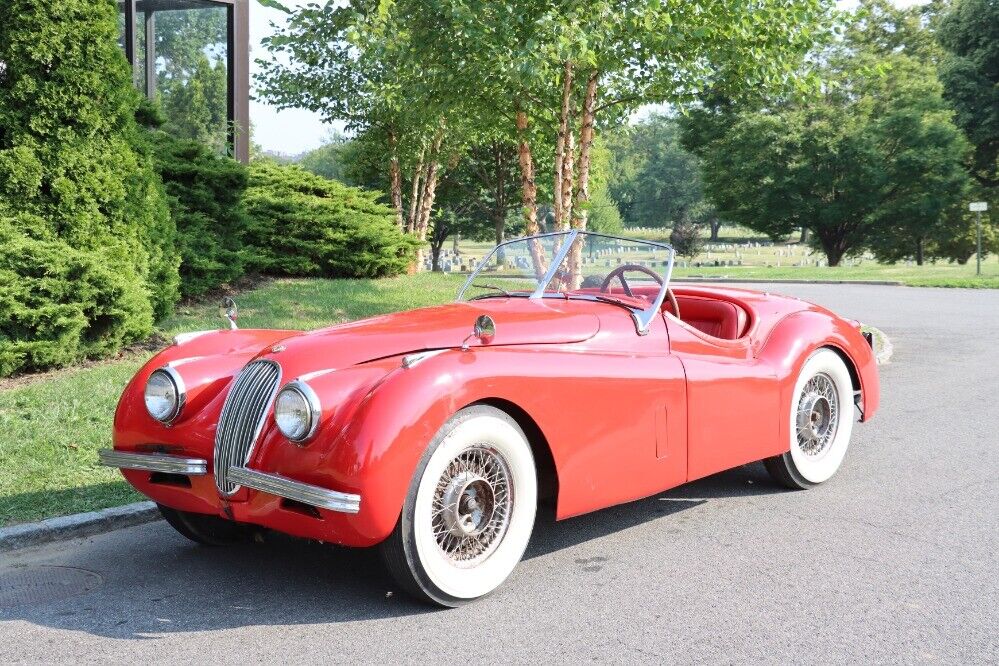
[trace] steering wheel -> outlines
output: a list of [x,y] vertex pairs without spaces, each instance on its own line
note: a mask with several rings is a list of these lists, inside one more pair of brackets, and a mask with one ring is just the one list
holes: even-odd
[[[625,272],[631,270],[643,273],[649,276],[661,286],[664,284],[662,277],[654,271],[644,266],[633,264],[623,264],[613,269],[605,278],[600,288],[601,292],[607,292],[612,281],[616,278],[621,282],[624,291],[627,296],[634,298],[634,294],[624,276]],[[667,294],[674,313],[677,319],[680,319],[680,314],[678,302],[672,289],[667,288]]]

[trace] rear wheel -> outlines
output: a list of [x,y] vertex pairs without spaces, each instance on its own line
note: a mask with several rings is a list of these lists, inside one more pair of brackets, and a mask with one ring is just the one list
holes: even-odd
[[830,349],[821,349],[811,356],[803,366],[793,392],[790,413],[790,445],[788,453],[764,460],[767,470],[776,481],[792,489],[808,489],[831,478],[840,467],[849,445],[853,423],[853,389],[849,372],[840,356]]
[[174,509],[158,504],[158,509],[166,521],[180,534],[198,544],[209,546],[225,546],[240,542],[248,541],[251,535],[251,530],[246,526],[215,516],[182,511]]
[[451,608],[492,592],[508,577],[522,557],[534,525],[537,500],[537,477],[532,452],[526,436],[513,418],[496,408],[480,405],[461,410],[444,425],[427,448],[417,468],[395,530],[381,546],[382,555],[391,574],[403,588],[421,600]]

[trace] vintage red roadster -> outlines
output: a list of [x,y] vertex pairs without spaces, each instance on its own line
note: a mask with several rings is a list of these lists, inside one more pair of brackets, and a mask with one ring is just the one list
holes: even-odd
[[763,461],[776,482],[799,490],[826,481],[838,470],[849,445],[854,420],[869,420],[879,405],[879,381],[873,349],[857,323],[799,299],[737,289],[669,285],[674,251],[666,245],[573,231],[514,240],[497,246],[468,278],[456,302],[307,331],[227,329],[183,334],[141,369],[123,392],[114,420],[113,449],[100,452],[102,463],[119,468],[131,485],[156,502],[170,526],[197,543],[219,545],[236,541],[263,527],[324,542],[359,547],[378,546],[392,575],[410,594],[449,607],[486,595],[508,578],[529,544],[539,500],[551,500],[558,520],[647,496],[748,462]]

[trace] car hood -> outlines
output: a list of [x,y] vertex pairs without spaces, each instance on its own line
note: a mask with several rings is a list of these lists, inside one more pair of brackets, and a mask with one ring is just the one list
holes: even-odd
[[[282,366],[297,366],[296,370],[305,371],[309,368],[343,368],[370,360],[419,351],[459,347],[471,333],[476,318],[484,314],[491,316],[496,323],[496,334],[489,346],[574,343],[588,340],[599,331],[601,321],[578,302],[517,298],[493,298],[411,310],[360,320],[285,338],[263,350],[261,356],[275,355]],[[472,346],[480,346],[479,340],[471,339]]]

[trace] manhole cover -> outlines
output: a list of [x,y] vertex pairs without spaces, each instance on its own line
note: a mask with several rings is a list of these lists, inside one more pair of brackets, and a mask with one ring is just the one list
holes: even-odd
[[0,608],[5,608],[49,602],[79,595],[93,590],[102,584],[103,580],[99,574],[79,568],[55,566],[32,566],[20,569],[16,569],[0,574]]

